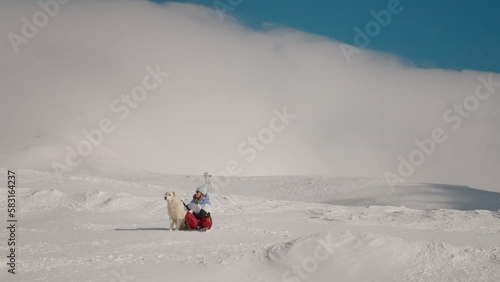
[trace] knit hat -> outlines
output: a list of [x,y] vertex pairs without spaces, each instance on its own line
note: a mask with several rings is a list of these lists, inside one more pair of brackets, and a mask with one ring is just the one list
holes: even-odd
[[200,186],[195,190],[198,191],[204,195],[205,196],[207,195],[208,191],[208,185],[206,184],[204,184]]

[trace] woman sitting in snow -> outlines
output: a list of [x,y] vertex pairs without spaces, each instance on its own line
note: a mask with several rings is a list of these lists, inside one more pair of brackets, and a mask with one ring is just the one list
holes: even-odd
[[201,231],[206,231],[211,229],[212,225],[212,219],[210,214],[211,208],[210,203],[210,199],[208,193],[208,185],[204,184],[196,189],[196,192],[193,196],[193,200],[186,206],[189,211],[185,216],[185,220],[191,229]]

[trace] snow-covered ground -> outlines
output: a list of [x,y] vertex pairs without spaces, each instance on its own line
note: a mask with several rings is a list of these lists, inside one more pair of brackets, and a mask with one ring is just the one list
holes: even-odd
[[[176,191],[187,201],[196,187],[203,182],[203,176],[178,176],[154,174],[141,174],[110,178],[88,175],[67,175],[61,183],[48,171],[17,168],[18,218],[16,275],[9,274],[6,255],[8,230],[1,228],[0,281],[498,281],[500,271],[500,194],[458,186],[429,184],[409,185],[388,189],[379,179],[318,176],[235,177],[223,188],[215,187],[212,195],[214,228],[206,233],[168,230],[168,217],[163,194],[167,191]],[[6,186],[2,181],[0,210],[6,211]],[[5,176],[8,172],[2,167],[0,174]]]

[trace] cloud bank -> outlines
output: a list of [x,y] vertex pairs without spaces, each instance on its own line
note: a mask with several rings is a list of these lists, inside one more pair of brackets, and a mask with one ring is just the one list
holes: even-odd
[[[0,44],[2,93],[0,129],[3,134],[0,144],[2,154],[9,154],[35,142],[52,142],[61,146],[80,135],[83,129],[97,128],[100,120],[109,116],[115,123],[116,129],[104,137],[103,144],[124,157],[154,170],[179,174],[199,174],[207,170],[215,172],[224,169],[229,160],[236,160],[242,168],[241,175],[312,174],[355,176],[383,176],[386,171],[397,173],[401,156],[406,159],[418,148],[414,141],[431,138],[434,129],[441,128],[448,137],[411,175],[407,180],[468,185],[479,188],[500,191],[500,86],[465,118],[454,106],[475,93],[480,77],[489,78],[487,73],[416,68],[389,55],[364,50],[347,61],[337,41],[280,27],[263,32],[251,30],[227,17],[222,22],[213,9],[187,4],[156,4],[144,1],[73,1],[60,6],[60,10],[28,43],[19,45],[19,54],[15,53],[7,33],[22,34],[23,17],[30,19],[41,7],[34,1],[7,1],[0,4],[1,32],[3,39]],[[158,66],[171,75],[121,121],[111,107],[112,103],[141,83],[148,66]],[[238,151],[238,145],[259,133],[283,106],[296,116],[284,130],[275,134],[273,140],[250,161]],[[491,80],[500,82],[500,74],[491,74]],[[462,122],[456,131],[452,127],[458,123],[458,115]],[[50,137],[34,138],[41,132]],[[448,120],[442,118],[449,109]]]

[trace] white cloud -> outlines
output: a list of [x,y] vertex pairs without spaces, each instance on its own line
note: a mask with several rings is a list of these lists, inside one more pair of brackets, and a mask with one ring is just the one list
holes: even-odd
[[[2,93],[0,129],[3,134],[0,144],[4,152],[14,151],[38,130],[49,132],[53,136],[63,136],[95,127],[100,119],[108,116],[117,118],[108,105],[142,81],[145,66],[158,64],[171,73],[171,77],[156,90],[124,122],[117,122],[117,130],[105,138],[104,144],[126,157],[155,169],[173,173],[198,173],[208,170],[221,170],[231,158],[240,162],[245,174],[322,174],[375,176],[396,168],[398,154],[409,154],[415,147],[412,140],[426,138],[435,127],[444,127],[450,134],[450,139],[416,171],[412,179],[416,181],[457,183],[500,191],[500,150],[498,125],[500,120],[500,88],[454,133],[441,117],[445,110],[474,92],[480,73],[471,71],[423,70],[401,63],[394,57],[364,50],[348,64],[336,42],[316,36],[282,28],[261,32],[250,30],[227,17],[221,22],[212,9],[184,4],[158,5],[144,1],[71,1],[28,44],[20,46],[20,53],[16,55],[6,36],[10,32],[21,32],[21,17],[30,16],[39,8],[35,1],[9,1],[0,3],[0,32],[5,38],[0,44]],[[298,117],[262,151],[254,162],[248,164],[237,152],[237,145],[264,127],[273,115],[272,110],[286,105]],[[492,79],[500,81],[497,73]]]

